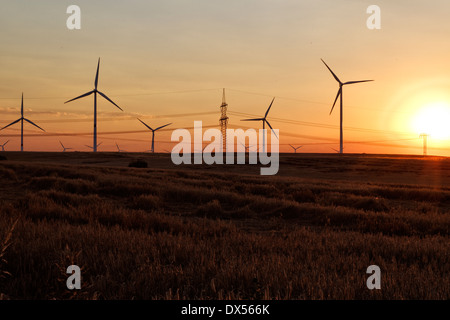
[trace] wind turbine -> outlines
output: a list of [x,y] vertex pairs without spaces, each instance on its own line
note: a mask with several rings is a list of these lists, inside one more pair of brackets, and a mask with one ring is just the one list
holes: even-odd
[[22,94],[21,107],[21,118],[0,129],[1,130],[5,129],[6,128],[19,122],[20,120],[21,124],[21,152],[23,152],[23,125],[24,121],[25,121],[31,124],[41,130],[45,132],[46,131],[28,119],[24,117],[23,97],[23,92]]
[[[273,132],[277,138],[278,140],[278,138],[275,132],[270,124],[267,120],[267,116],[274,101],[275,97],[274,97],[267,110],[263,118],[248,119],[244,119],[240,121],[262,121],[263,123],[263,129],[264,131],[265,127],[266,122],[267,124]],[[265,153],[265,133],[263,130],[263,153]]]
[[142,121],[143,120],[138,119],[141,123],[145,125],[148,129],[152,131],[152,143],[151,152],[154,153],[154,143],[155,131],[159,130],[171,124],[173,123],[170,123],[159,127],[155,129],[152,128]]
[[3,145],[0,145],[0,148],[1,146],[3,153],[5,150],[5,148],[4,148],[6,145],[10,140],[6,141]]
[[[244,146],[246,152],[250,152],[250,148],[254,147],[254,145],[251,145],[247,146],[241,142],[239,143],[243,146]],[[259,146],[258,148],[256,145],[257,151],[258,151]]]
[[66,150],[72,150],[72,148],[67,148],[63,145],[61,141],[59,141],[63,149],[63,152],[66,152]]
[[[332,148],[331,149],[338,153],[340,153],[340,151],[338,149]],[[344,149],[344,148],[343,147],[343,149]]]
[[294,153],[297,153],[297,149],[301,148],[302,147],[304,146],[295,147],[289,144],[294,150]]
[[336,97],[330,112],[330,116],[338,99],[340,96],[340,148],[339,153],[343,154],[343,86],[346,85],[359,83],[366,82],[375,81],[373,80],[367,80],[355,81],[341,82],[341,81],[331,69],[324,61],[325,60],[321,59],[322,61],[328,69],[332,74],[335,79],[339,84],[339,89]]
[[68,103],[75,100],[91,95],[93,92],[94,96],[94,124],[93,145],[93,152],[97,152],[97,146],[100,144],[97,144],[97,94],[101,95],[104,98],[114,105],[119,109],[123,111],[119,106],[110,99],[103,93],[97,90],[98,85],[99,67],[100,63],[100,59],[99,57],[96,75],[94,85],[94,89],[91,91],[77,97],[73,99],[67,101],[64,103]]
[[[95,147],[95,150],[96,150],[97,150],[98,146],[99,146],[103,143],[102,142],[98,143]],[[94,150],[94,147],[88,145],[84,145],[87,147]],[[94,153],[95,152],[97,151],[94,151]]]
[[116,143],[118,142],[115,143],[117,148],[118,152],[124,152],[125,150],[120,149],[119,145]]
[[245,152],[248,152],[250,147],[251,146],[247,146],[241,142],[239,143],[245,148]]

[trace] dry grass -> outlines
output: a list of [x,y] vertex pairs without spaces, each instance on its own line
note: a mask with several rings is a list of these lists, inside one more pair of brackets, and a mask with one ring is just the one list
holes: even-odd
[[[255,175],[229,174],[213,169],[198,170],[174,169],[142,169],[122,167],[101,167],[57,165],[5,161],[0,164],[0,175],[5,186],[0,201],[0,240],[5,239],[0,248],[0,272],[8,276],[0,279],[0,292],[14,299],[377,299],[450,299],[449,257],[450,189],[446,184],[439,187],[419,184],[398,184],[322,179],[305,179],[292,176],[263,177]],[[82,290],[74,292],[65,288],[65,268],[73,263],[82,268]],[[382,273],[382,290],[371,291],[366,288],[366,268],[373,264],[380,266]]]

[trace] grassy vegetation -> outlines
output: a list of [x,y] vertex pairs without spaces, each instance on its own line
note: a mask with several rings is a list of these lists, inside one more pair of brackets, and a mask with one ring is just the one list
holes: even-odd
[[146,168],[148,167],[148,163],[145,161],[141,159],[137,159],[130,162],[128,166],[130,167],[139,168]]
[[[0,297],[14,299],[435,299],[450,299],[450,280],[449,267],[450,187],[446,185],[435,186],[415,184],[399,184],[323,179],[310,179],[285,175],[271,177],[248,174],[229,173],[213,168],[201,168],[197,170],[151,168],[138,168],[62,165],[13,161],[1,161],[0,169]],[[82,290],[71,291],[66,288],[66,268],[73,263],[82,268]],[[382,290],[368,290],[366,286],[366,268],[374,263],[382,270]],[[450,171],[443,170],[441,175],[448,175]]]

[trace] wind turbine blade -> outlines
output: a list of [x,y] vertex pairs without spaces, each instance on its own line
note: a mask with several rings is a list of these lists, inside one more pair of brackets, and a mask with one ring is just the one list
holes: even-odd
[[164,125],[157,128],[154,130],[156,131],[170,125],[171,124],[173,123],[169,123],[169,124]]
[[265,121],[270,128],[277,138],[278,140],[278,137],[275,132],[271,125],[270,124],[266,119]]
[[363,80],[361,81],[352,81],[346,82],[342,85],[354,84],[357,83],[368,82],[375,81],[373,80]]
[[138,118],[139,121],[146,126],[149,130],[154,131],[153,129],[141,120]]
[[2,145],[4,146],[11,140],[9,140]]
[[98,83],[99,69],[100,61],[100,57],[98,60],[98,64],[97,69],[95,81],[95,89],[97,89]]
[[266,119],[262,118],[258,118],[254,119],[243,119],[240,121],[263,121]]
[[65,149],[65,148],[61,141],[59,141],[62,147]]
[[333,104],[332,108],[330,112],[330,116],[332,112],[339,97],[342,93],[342,86],[338,91],[337,95]]
[[23,119],[21,118],[15,121],[0,129],[1,130],[8,128],[8,127],[13,125],[17,123]]
[[24,118],[24,120],[36,127],[45,132],[45,130],[40,127],[28,119]]
[[23,94],[22,92],[21,106],[21,114],[23,118],[23,111],[24,107],[23,100]]
[[342,83],[338,77],[336,75],[331,69],[324,61],[325,60],[321,59],[322,61],[328,69],[332,74],[334,76],[335,80],[341,84],[342,84]]
[[114,105],[119,109],[122,111],[123,111],[119,106],[106,96],[106,95],[99,91],[97,91],[98,93]]
[[264,119],[266,118],[274,101],[275,97],[274,97],[267,110],[265,114]]
[[101,145],[103,143],[101,142],[97,144],[97,147]]
[[68,103],[75,100],[91,95],[91,94],[95,92],[93,91],[95,90],[91,91],[87,93],[84,94],[72,99],[65,102],[66,103]]

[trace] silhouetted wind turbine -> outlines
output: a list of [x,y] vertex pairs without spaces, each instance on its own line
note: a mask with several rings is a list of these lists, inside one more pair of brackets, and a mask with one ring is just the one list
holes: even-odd
[[[332,148],[331,149],[338,153],[340,153],[340,151],[338,149]],[[343,149],[344,149],[344,148],[343,147]]]
[[21,153],[23,150],[23,122],[25,121],[31,124],[41,130],[45,132],[46,131],[28,119],[26,118],[24,118],[24,111],[23,98],[23,94],[22,92],[21,109],[21,118],[0,129],[1,130],[5,129],[6,128],[19,122],[20,120],[21,124]]
[[304,146],[295,147],[289,144],[294,150],[294,153],[297,153],[297,149],[301,148],[302,147]]
[[[278,140],[278,138],[275,132],[270,124],[267,120],[267,116],[274,101],[275,97],[274,97],[267,110],[263,118],[248,119],[244,119],[240,121],[262,121],[263,123],[263,129],[265,129],[265,125],[267,122],[267,124],[273,132],[277,138]],[[263,132],[263,151],[265,154],[265,132]]]
[[148,129],[152,131],[152,143],[151,152],[154,153],[154,143],[155,131],[159,130],[171,124],[173,123],[170,123],[159,127],[155,129],[152,128],[142,121],[143,120],[138,119],[141,123],[145,125]]
[[[250,152],[250,148],[255,147],[254,145],[251,145],[247,146],[241,142],[239,143],[243,146],[244,146],[246,152]],[[259,148],[260,147],[256,146],[256,151],[258,151]]]
[[118,152],[124,152],[125,150],[120,149],[119,145],[116,143],[115,142]]
[[72,99],[65,102],[66,103],[85,97],[91,95],[93,92],[94,96],[94,123],[93,152],[97,152],[97,146],[100,144],[97,144],[97,94],[101,95],[103,97],[122,111],[123,111],[119,106],[110,99],[103,93],[97,90],[98,85],[99,67],[100,63],[100,59],[99,57],[96,75],[94,85],[94,89],[91,91]]
[[5,148],[4,148],[6,145],[10,140],[6,141],[3,145],[0,145],[0,146],[2,149],[2,151],[5,151]]
[[340,96],[340,149],[339,153],[343,153],[343,86],[346,85],[359,83],[366,82],[375,81],[373,80],[365,80],[357,81],[341,82],[340,80],[327,64],[325,63],[323,59],[321,59],[322,61],[328,69],[332,74],[335,79],[339,84],[339,89],[336,97],[330,112],[330,116],[331,115],[337,100]]
[[73,148],[67,148],[63,145],[61,141],[59,141],[63,149],[63,152],[66,152],[66,150],[70,150]]
[[247,146],[241,142],[239,143],[245,148],[245,152],[248,152],[250,147],[251,146]]
[[[101,142],[99,143],[95,146],[95,150],[97,150],[98,146],[99,146],[103,143]],[[87,147],[94,150],[94,147],[88,145],[84,145]]]

